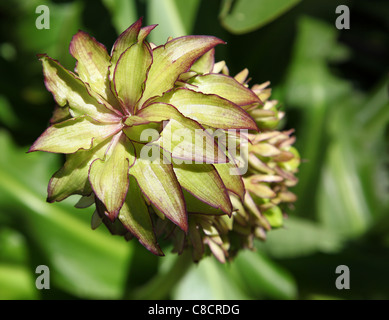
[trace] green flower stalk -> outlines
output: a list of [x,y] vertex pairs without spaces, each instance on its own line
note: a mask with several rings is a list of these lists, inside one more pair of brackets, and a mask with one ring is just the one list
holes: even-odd
[[[198,261],[210,251],[222,262],[233,256],[232,252],[242,247],[249,247],[253,237],[263,238],[278,214],[279,203],[294,200],[286,189],[296,181],[293,175],[298,165],[298,155],[291,145],[290,132],[271,131],[280,116],[273,102],[264,99],[267,89],[258,86],[248,88],[242,73],[234,78],[229,76],[223,63],[214,63],[214,47],[225,42],[213,36],[186,36],[168,40],[164,45],[156,46],[145,40],[156,25],[143,27],[140,19],[118,37],[109,55],[105,47],[85,32],[79,31],[70,42],[70,53],[77,60],[75,72],[68,71],[56,61],[44,54],[38,56],[42,63],[46,88],[52,93],[57,105],[51,120],[51,126],[34,142],[29,151],[42,151],[66,154],[66,161],[63,167],[53,175],[49,183],[47,200],[51,202],[60,201],[74,194],[82,196],[76,207],[83,208],[95,204],[96,210],[92,217],[92,229],[103,223],[114,234],[124,235],[126,239],[137,238],[141,244],[156,255],[163,255],[159,242],[166,237],[172,241],[175,251],[192,250],[193,260]],[[263,128],[270,131],[258,133]]]

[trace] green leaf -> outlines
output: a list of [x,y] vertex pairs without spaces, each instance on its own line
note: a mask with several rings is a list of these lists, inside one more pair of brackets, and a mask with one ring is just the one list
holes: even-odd
[[145,90],[139,104],[141,107],[150,97],[160,96],[169,89],[173,88],[174,84],[180,75],[188,70],[195,61],[202,55],[217,45],[225,42],[215,37],[209,36],[184,36],[167,42],[166,44],[158,47],[153,50],[153,63],[150,69],[147,80]]
[[250,191],[258,197],[262,199],[267,199],[276,197],[276,193],[265,183],[253,182],[253,179],[248,178],[244,180],[244,182],[246,190]]
[[196,20],[199,16],[198,12],[201,2],[201,0],[188,0],[184,2],[185,1],[178,0],[174,0],[176,6],[183,25],[187,34],[193,34],[193,28],[194,30]]
[[112,20],[112,23],[116,30],[118,34],[122,33],[127,27],[137,19],[137,15],[136,4],[135,0],[102,0],[103,3],[107,8],[110,12],[110,16]]
[[43,71],[47,90],[52,93],[56,102],[62,107],[68,104],[72,112],[73,116],[89,115],[95,119],[108,122],[117,120],[118,118],[113,112],[109,110],[109,105],[100,104],[97,100],[90,95],[92,92],[87,90],[87,86],[77,77],[75,75],[64,68],[56,61],[45,55],[39,55],[39,59],[41,60],[43,67]]
[[233,33],[240,34],[249,32],[261,27],[275,19],[290,9],[302,0],[258,0],[254,1],[248,0],[236,0],[231,11],[230,10],[232,2],[231,0],[225,0],[220,17],[223,25],[227,30]]
[[0,263],[0,300],[22,300],[37,299],[37,295],[38,296],[33,277],[33,272],[29,267],[25,266],[21,266],[3,263]]
[[[158,122],[152,122],[148,121],[143,118],[137,117],[141,119],[138,123],[132,124],[128,127],[124,127],[123,130],[124,132],[130,140],[142,143],[150,142],[159,138],[159,133],[162,127],[162,124]],[[126,123],[131,123],[133,119],[138,116],[132,116],[126,119]]]
[[[158,140],[150,143],[150,145],[155,145],[161,147],[170,153],[173,158],[191,161],[195,161],[201,163],[222,163],[228,161],[223,151],[217,145],[214,138],[195,121],[185,117],[175,108],[169,104],[161,103],[153,103],[138,112],[138,116],[151,121],[169,121],[165,126]],[[175,161],[175,163],[181,163],[181,161]]]
[[245,191],[243,180],[241,174],[238,174],[239,170],[236,165],[233,159],[229,159],[231,160],[227,163],[220,163],[214,164],[214,166],[218,172],[227,190],[232,192],[239,196],[242,200],[243,199]]
[[[23,233],[8,227],[6,221],[6,225],[2,224],[0,228],[0,300],[17,300],[36,299],[39,297],[39,293],[35,286],[34,279],[34,274],[31,268],[28,264],[29,260],[28,242]],[[2,221],[2,213],[7,216],[7,209],[3,208],[0,214],[0,221]],[[1,199],[0,201],[0,209],[1,207]]]
[[201,74],[205,74],[210,73],[214,70],[213,69],[215,62],[215,57],[214,59],[215,53],[215,49],[212,49],[203,55],[192,65],[191,70],[195,72]]
[[212,215],[224,215],[225,213],[219,209],[212,207],[206,203],[200,200],[184,189],[183,188],[183,192],[186,206],[188,214],[189,213],[198,213]]
[[149,250],[157,255],[163,255],[163,253],[159,247],[157,241],[148,209],[143,199],[143,196],[137,182],[134,177],[130,176],[128,193],[119,214],[119,219],[123,224],[134,236],[138,238],[139,242]]
[[317,223],[304,219],[291,216],[284,220],[284,227],[268,233],[266,243],[257,243],[258,250],[263,251],[277,259],[288,259],[308,256],[318,252],[327,253],[336,253],[344,246],[344,238],[332,230],[324,227]]
[[135,177],[141,189],[150,202],[154,204],[160,211],[174,223],[178,225],[182,230],[186,232],[188,228],[187,214],[181,187],[174,173],[172,165],[168,163],[163,163],[167,161],[158,157],[154,162],[142,156],[142,148],[144,145],[138,143],[134,143],[136,150],[137,158],[134,165],[130,168],[129,173]]
[[243,106],[248,105],[255,103],[260,103],[260,101],[253,91],[250,90],[240,83],[233,78],[222,74],[207,74],[201,75],[195,77],[190,80],[186,87],[192,90],[204,93],[205,94],[214,94],[219,96],[230,101],[239,106]]
[[157,101],[171,104],[177,108],[184,116],[195,120],[201,124],[215,128],[226,129],[249,129],[258,130],[254,120],[242,109],[233,103],[218,96],[213,94],[204,94],[183,88],[179,88],[168,92],[161,97]]
[[73,154],[67,155],[67,159],[63,167],[54,174],[49,183],[47,202],[61,201],[73,194],[88,195],[92,193],[92,190],[88,178],[89,169],[92,162],[98,158],[103,158],[107,150],[109,141],[102,142],[95,147],[89,150],[80,150]]
[[272,261],[265,255],[259,252],[242,251],[239,254],[231,265],[232,270],[232,274],[234,274],[238,283],[240,283],[245,288],[245,292],[255,299],[263,298],[280,299],[296,299],[297,295],[297,287],[294,278],[284,269]]
[[195,21],[197,10],[200,4],[200,0],[188,0],[184,1],[176,0],[166,0],[162,1],[156,0],[147,0],[147,12],[148,24],[158,24],[159,26],[153,34],[151,40],[154,44],[159,44],[170,37],[177,37],[186,35],[192,33],[193,26]]
[[75,35],[74,35],[70,44],[69,50],[72,56],[77,60],[76,71],[84,83],[88,83],[91,89],[100,95],[113,106],[118,107],[118,103],[110,88],[109,75],[109,69],[111,64],[109,55],[104,45],[96,41],[96,39],[92,37],[84,31],[80,31]]
[[[34,0],[23,3],[12,1],[8,3],[17,16],[24,17],[16,22],[14,28],[15,34],[13,38],[18,45],[18,57],[20,53],[24,55],[26,54],[30,57],[35,54],[40,52],[44,52],[51,56],[58,58],[66,66],[71,68],[74,64],[74,60],[66,49],[72,37],[82,26],[82,18],[85,7],[85,3],[79,1],[62,3],[58,3],[51,1],[41,1]],[[39,16],[36,12],[37,7],[42,4],[47,5],[50,10],[50,29],[39,29],[34,26]]]
[[[321,183],[318,183],[322,171],[318,167],[326,157],[326,143],[331,140],[335,141],[344,135],[348,130],[345,124],[350,122],[350,118],[340,127],[344,129],[328,141],[328,130],[335,121],[330,117],[332,110],[343,108],[344,98],[355,95],[351,90],[350,84],[334,76],[331,72],[327,62],[332,52],[336,51],[339,45],[336,41],[337,37],[337,29],[331,24],[308,17],[299,18],[297,37],[290,67],[285,84],[286,91],[285,96],[286,103],[297,108],[304,113],[304,118],[299,127],[299,131],[309,133],[297,136],[296,148],[300,151],[301,159],[310,159],[300,167],[298,176],[299,182],[296,187],[295,191],[299,198],[305,200],[296,202],[296,212],[317,212],[317,205],[312,194],[316,192]],[[338,100],[343,100],[341,104],[337,106]],[[336,206],[333,198],[329,201]],[[326,214],[336,211],[330,210]],[[341,218],[343,214],[337,215]],[[348,116],[356,111],[352,111]]]
[[[10,218],[13,224],[18,225],[17,221],[24,221],[23,233],[29,239],[33,239],[33,245],[29,246],[29,256],[34,258],[34,263],[47,265],[50,269],[50,291],[53,295],[67,293],[75,297],[95,299],[118,299],[122,297],[128,268],[128,264],[132,248],[131,244],[123,242],[122,239],[114,238],[104,229],[92,231],[90,225],[91,210],[87,209],[81,212],[73,207],[74,202],[70,199],[61,203],[50,204],[45,201],[47,182],[51,173],[58,167],[58,157],[52,154],[42,153],[25,154],[25,148],[15,148],[9,137],[1,131],[0,136],[0,148],[5,152],[0,155],[0,194],[7,198],[7,202],[0,201],[0,219],[6,215]],[[12,276],[8,271],[2,274],[10,280]],[[12,287],[18,286],[16,281]],[[25,168],[29,168],[26,175]],[[28,272],[33,272],[29,267]]]
[[89,174],[89,180],[95,194],[104,204],[106,208],[108,217],[113,221],[116,219],[125,200],[128,189],[129,182],[128,173],[129,167],[133,165],[135,158],[134,148],[130,140],[121,132],[113,138],[113,142],[105,158],[97,159],[91,164]]
[[151,143],[153,145],[157,145],[170,153],[172,158],[174,158],[173,163],[177,164],[181,164],[183,159],[187,163],[226,163],[228,160],[223,151],[219,148],[214,139],[210,134],[198,125],[196,128],[186,126],[190,119],[186,118],[182,121],[177,121],[171,118],[162,131],[159,139]]
[[115,69],[117,63],[120,57],[123,53],[125,51],[131,46],[138,41],[138,36],[141,29],[142,22],[142,18],[140,18],[124,31],[119,35],[112,48],[111,55],[111,62],[110,75],[111,81],[113,78],[113,73]]
[[248,295],[244,293],[230,275],[217,260],[212,257],[208,257],[200,261],[198,265],[192,265],[189,271],[177,286],[173,292],[173,299],[184,300],[242,300],[249,299]]
[[55,124],[49,127],[34,143],[28,152],[37,151],[42,151],[58,153],[64,153],[66,154],[73,153],[81,149],[88,149],[102,141],[106,138],[118,132],[121,128],[121,124],[102,124],[88,117],[81,117],[77,118],[73,118],[60,123]]
[[148,71],[152,62],[152,53],[148,45],[142,42],[139,42],[134,44],[123,53],[117,63],[114,73],[114,84],[115,90],[120,101],[124,104],[131,114],[134,112],[135,105],[142,95]]
[[153,34],[151,38],[151,41],[156,44],[160,44],[162,41],[166,41],[170,37],[179,37],[188,34],[184,27],[183,20],[178,11],[174,0],[167,0],[163,1],[155,0],[148,0],[147,8],[148,16],[147,24],[158,24],[159,26]]
[[[359,178],[354,153],[347,142],[343,143],[333,143],[328,149],[328,154],[322,170],[321,181],[318,190],[318,217],[324,226],[337,232],[342,235],[347,235],[351,237],[363,234],[370,226],[372,222],[373,214],[369,208],[368,203],[363,191],[363,181]],[[360,152],[360,145],[357,150]]]
[[178,165],[173,165],[174,171],[181,186],[184,188],[197,198],[215,208],[219,208],[230,216],[232,210],[232,206],[226,189],[216,170],[212,164],[183,164]]

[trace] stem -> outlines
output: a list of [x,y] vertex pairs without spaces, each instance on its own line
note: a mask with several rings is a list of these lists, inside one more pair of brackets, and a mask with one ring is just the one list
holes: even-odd
[[159,300],[166,299],[171,291],[183,277],[189,269],[192,264],[193,266],[192,256],[190,250],[185,250],[179,257],[178,255],[170,269],[166,272],[162,274],[158,274],[153,278],[146,284],[131,294],[131,299],[142,300]]

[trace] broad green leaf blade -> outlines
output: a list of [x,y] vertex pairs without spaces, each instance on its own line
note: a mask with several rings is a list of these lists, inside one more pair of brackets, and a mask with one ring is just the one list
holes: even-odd
[[178,37],[186,35],[187,33],[183,24],[182,17],[180,16],[175,4],[174,0],[167,0],[163,1],[155,0],[148,0],[147,11],[148,9],[148,24],[158,24],[159,26],[155,33],[152,35],[151,40],[154,43],[159,44],[163,41],[166,41],[170,37]]
[[88,149],[102,141],[106,138],[118,132],[121,128],[121,124],[102,124],[88,117],[80,117],[78,118],[73,118],[60,123],[55,124],[49,127],[34,143],[29,150],[29,152],[36,151],[42,151],[68,154],[73,153],[81,149]]
[[[318,188],[318,217],[323,226],[327,228],[335,231],[342,235],[346,235],[352,237],[365,233],[368,229],[372,222],[372,216],[373,212],[369,209],[369,205],[363,191],[363,182],[358,176],[357,166],[355,162],[355,153],[351,149],[351,144],[349,140],[344,143],[337,141],[331,144],[328,148],[326,162],[323,166],[321,177],[321,183]],[[358,153],[360,150],[360,146],[358,141]]]
[[188,220],[183,196],[181,187],[174,173],[172,165],[168,163],[163,163],[167,160],[159,158],[153,161],[143,158],[142,153],[143,144],[134,143],[136,150],[137,158],[134,165],[130,168],[129,173],[135,177],[141,189],[150,202],[154,204],[160,211],[174,223],[178,225],[185,233],[188,229]]
[[113,142],[105,159],[97,159],[91,164],[89,174],[89,180],[95,194],[104,204],[106,208],[108,216],[113,222],[116,218],[125,200],[129,184],[128,171],[129,167],[133,165],[135,158],[134,148],[130,140],[121,132],[117,136],[113,138]]
[[209,164],[183,164],[173,166],[174,171],[181,186],[193,195],[202,201],[215,208],[219,208],[228,215],[230,215],[232,210],[232,206],[225,186],[219,175],[213,165]]
[[173,88],[174,84],[180,75],[181,74],[189,70],[192,64],[202,55],[217,45],[225,42],[215,37],[209,36],[184,36],[167,42],[166,44],[158,47],[153,50],[153,63],[149,72],[145,90],[139,104],[141,107],[150,97],[160,96],[169,89]]
[[215,128],[226,129],[247,129],[258,130],[257,126],[255,122],[248,113],[233,103],[214,94],[204,94],[183,88],[180,88],[166,93],[159,99],[157,101],[168,103],[176,107],[184,116],[195,120],[201,124]]
[[183,25],[186,31],[186,34],[193,34],[194,25],[198,17],[198,12],[201,2],[201,0],[188,0],[184,2],[180,0],[174,0],[177,9]]
[[71,110],[72,114],[76,117],[84,115],[88,115],[97,120],[107,122],[113,122],[119,119],[117,115],[106,106],[98,102],[95,98],[90,95],[91,93],[87,88],[87,86],[77,77],[75,75],[64,68],[56,61],[45,55],[39,55],[39,59],[41,60],[45,79],[45,83],[47,90],[51,92],[56,102],[62,107],[66,106],[68,104]]
[[284,220],[285,228],[277,229],[276,231],[268,233],[266,243],[256,243],[259,250],[267,253],[277,259],[295,259],[305,257],[319,253],[325,253],[334,254],[341,251],[341,250],[345,244],[345,238],[338,233],[334,233],[332,229],[325,228],[320,224],[308,220],[291,216],[289,218]]
[[[300,199],[305,199],[296,203],[296,212],[315,212],[317,216],[324,225],[332,230],[346,233],[350,236],[356,236],[366,232],[372,221],[372,215],[376,210],[369,208],[369,201],[363,191],[366,182],[359,175],[356,164],[357,159],[362,159],[365,154],[371,159],[379,158],[369,149],[364,149],[364,140],[367,134],[360,123],[354,127],[356,113],[358,109],[365,110],[371,109],[365,104],[358,106],[362,97],[354,98],[361,92],[353,92],[351,84],[334,76],[331,69],[327,64],[333,54],[343,48],[337,40],[338,32],[328,23],[307,17],[299,19],[296,43],[289,75],[285,82],[286,96],[290,104],[301,110],[305,115],[305,119],[300,125],[298,130],[309,133],[300,136],[297,140],[297,146],[301,152],[301,158],[310,160],[301,167],[298,174],[299,180],[295,190]],[[357,138],[355,150],[350,136],[357,137],[359,131],[364,134]],[[376,139],[369,140],[365,145],[373,146]],[[369,190],[377,190],[377,184],[373,183]],[[370,171],[369,176],[377,176],[377,170],[374,174]],[[329,141],[324,149],[323,141]],[[323,166],[318,170],[319,163]],[[316,197],[312,196],[316,191]]]
[[31,271],[31,267],[27,266],[17,265],[2,262],[0,265],[0,300],[30,300],[38,299],[39,296],[35,286],[33,274]]
[[166,41],[170,37],[177,37],[186,35],[191,33],[193,28],[194,20],[196,16],[197,9],[200,3],[200,0],[188,0],[184,1],[176,0],[166,0],[162,1],[158,0],[148,0],[147,10],[148,24],[158,24],[159,26],[155,33],[152,36],[152,42],[158,44],[162,41]]
[[73,194],[79,194],[85,196],[91,194],[92,190],[88,178],[89,168],[92,162],[98,158],[103,158],[108,147],[109,141],[108,140],[88,150],[80,150],[73,154],[69,154],[63,167],[54,174],[49,183],[47,202],[61,201]]
[[121,33],[132,23],[137,19],[137,15],[136,4],[135,0],[102,0],[103,3],[107,8],[110,12],[110,16],[112,20],[112,23],[116,30],[117,34]]
[[[47,181],[60,163],[58,155],[43,153],[25,154],[25,148],[15,148],[15,143],[1,131],[0,136],[0,148],[3,152],[0,156],[0,221],[4,221],[4,216],[13,225],[18,225],[18,221],[23,221],[29,228],[23,228],[23,233],[27,239],[33,239],[34,247],[28,246],[28,256],[33,255],[36,262],[34,268],[39,264],[44,264],[50,267],[50,293],[56,296],[66,294],[72,297],[88,299],[120,299],[124,293],[129,261],[131,261],[132,244],[123,242],[123,240],[112,236],[103,229],[92,231],[90,227],[90,218],[93,210],[85,209],[81,212],[73,207],[75,200],[71,199],[55,204],[50,204],[45,201]],[[33,285],[37,276],[29,265],[29,273],[33,275]],[[7,202],[2,201],[5,196]],[[38,290],[33,286],[34,292]]]
[[179,300],[246,300],[250,298],[232,278],[230,273],[218,261],[212,257],[206,257],[197,265],[193,265],[182,280],[177,286],[174,291],[173,298]]
[[112,48],[111,55],[111,59],[110,78],[112,81],[113,77],[113,73],[115,69],[117,63],[120,57],[123,53],[125,51],[131,46],[138,41],[138,36],[141,28],[142,22],[142,17],[134,23],[124,31],[122,32],[115,42]]
[[[74,64],[74,60],[66,49],[72,37],[82,26],[83,14],[85,6],[80,2],[63,3],[47,2],[37,2],[31,1],[17,4],[12,1],[6,3],[2,3],[2,12],[13,12],[23,18],[15,22],[12,27],[13,33],[13,38],[11,43],[16,44],[17,50],[15,57],[18,57],[21,52],[27,54],[31,57],[34,53],[44,52],[51,56],[54,56],[62,62],[64,66],[72,67]],[[46,5],[50,12],[49,16],[35,13],[40,5]],[[34,26],[38,23],[43,16],[44,23],[49,22],[49,29],[39,29]],[[25,76],[28,77],[31,72],[26,70]],[[33,61],[29,60],[29,64]]]
[[119,219],[123,224],[139,241],[142,245],[155,254],[162,256],[163,254],[162,250],[159,248],[148,209],[143,199],[142,193],[135,178],[130,175],[129,183],[129,187],[125,202],[119,213]]
[[265,255],[258,252],[243,251],[237,256],[231,266],[230,273],[234,276],[238,283],[241,282],[246,292],[254,298],[263,297],[263,298],[280,299],[296,299],[297,295],[297,287],[295,279],[290,275],[288,271],[284,269],[272,261]]
[[[34,273],[31,270],[31,266],[29,256],[29,244],[27,238],[24,233],[8,226],[7,218],[0,228],[0,296],[0,300],[21,300],[38,299],[40,294],[35,285]],[[0,221],[4,222],[4,218],[12,211],[6,208],[8,200],[0,200],[0,206],[2,209],[0,215]],[[4,203],[5,207],[1,207]]]
[[234,103],[239,106],[243,106],[261,102],[255,93],[237,81],[232,77],[221,74],[207,74],[203,75],[200,75],[192,79],[187,86],[187,88],[206,94],[213,94],[217,95]]
[[302,0],[258,0],[254,1],[250,0],[237,0],[234,4],[232,11],[228,12],[232,2],[231,0],[225,0],[221,15],[221,20],[224,27],[232,33],[240,34],[249,32],[261,27],[275,19],[300,2]]
[[133,113],[137,102],[141,97],[147,76],[147,72],[149,69],[152,62],[152,53],[150,48],[144,42],[139,42],[134,44],[123,53],[119,59],[114,72],[114,85],[116,93],[119,99],[131,114]]
[[77,61],[76,70],[82,81],[86,82],[90,85],[91,89],[100,94],[105,100],[110,101],[114,99],[114,97],[110,89],[109,78],[110,57],[107,52],[105,46],[98,42],[92,37],[84,31],[80,31],[75,35],[74,35],[70,44],[69,50],[71,54]]

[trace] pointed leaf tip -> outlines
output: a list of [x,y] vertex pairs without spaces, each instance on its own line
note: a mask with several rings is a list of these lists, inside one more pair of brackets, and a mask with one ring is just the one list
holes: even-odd
[[110,65],[111,65],[110,58],[105,46],[97,41],[94,37],[85,32],[80,30],[78,33],[73,36],[69,48],[70,53],[77,61],[76,68],[75,70],[83,82],[88,83],[92,90],[98,93],[107,101],[115,105],[116,101],[110,89],[109,78],[108,74]]
[[177,225],[186,233],[188,229],[188,218],[183,193],[172,166],[167,159],[162,157],[152,161],[149,159],[143,159],[142,154],[142,148],[144,145],[134,142],[137,156],[138,155],[134,165],[129,170],[130,175],[134,176],[145,197],[170,220]]
[[164,45],[162,45],[153,49],[153,63],[150,69],[144,93],[139,103],[141,107],[149,98],[162,95],[165,92],[173,88],[174,84],[181,74],[189,70],[192,65],[197,59],[217,45],[225,42],[220,39],[212,36],[183,36],[169,41]]
[[189,164],[182,163],[182,164],[173,166],[174,171],[181,186],[194,196],[203,202],[215,208],[219,208],[225,213],[230,216],[232,212],[232,206],[225,186],[214,166],[210,164]]
[[233,78],[229,76],[221,74],[212,73],[208,74],[200,75],[193,78],[188,86],[190,89],[201,92],[205,94],[215,94],[232,102],[239,106],[243,106],[250,105],[256,103],[262,103],[258,97],[254,92],[237,81]]
[[120,124],[103,124],[96,121],[89,117],[81,117],[77,118],[73,118],[53,125],[48,128],[44,132],[34,143],[30,148],[28,152],[37,151],[41,151],[57,153],[63,153],[67,154],[74,153],[81,149],[87,150],[101,142],[106,138],[112,135],[121,128]]
[[158,244],[147,206],[143,199],[142,193],[135,178],[130,175],[130,181],[127,196],[119,215],[119,219],[128,230],[138,239],[140,243],[153,253],[160,256],[164,255]]
[[[110,71],[113,72],[115,66],[121,55],[125,50],[138,41],[138,36],[140,32],[143,18],[141,17],[133,24],[119,35],[112,48],[111,53],[111,62],[112,66]],[[113,77],[113,74],[110,75]]]

